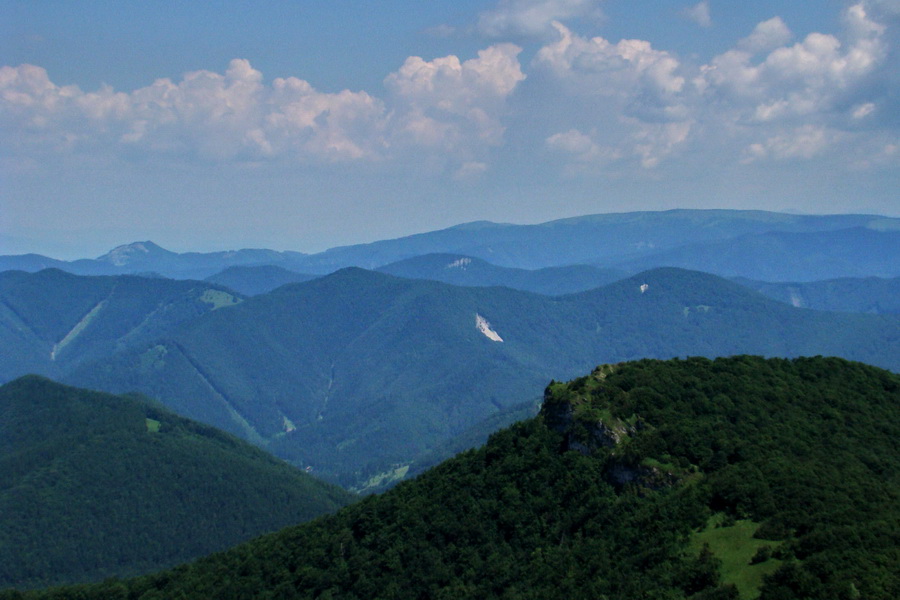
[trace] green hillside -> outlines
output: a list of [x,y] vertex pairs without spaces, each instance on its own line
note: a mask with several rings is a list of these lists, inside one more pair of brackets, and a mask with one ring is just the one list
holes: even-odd
[[598,363],[692,355],[716,356],[749,353],[776,356],[832,354],[900,371],[900,317],[826,313],[792,308],[715,276],[676,269],[657,269],[589,292],[553,298],[502,288],[465,288],[427,281],[408,280],[358,269],[348,269],[314,281],[288,285],[225,310],[212,311],[152,343],[79,368],[64,379],[72,384],[119,393],[135,389],[164,402],[176,411],[254,441],[295,464],[349,487],[358,487],[378,475],[407,466],[491,416],[534,396],[547,380],[572,377]]
[[0,272],[0,344],[18,350],[0,356],[0,383],[30,372],[57,377],[81,363],[105,357],[117,351],[149,341],[207,312],[240,302],[242,297],[222,286],[209,283],[129,276],[76,276],[53,268],[32,274],[19,271]]
[[37,376],[26,376],[0,387],[0,587],[17,586],[32,587],[56,583],[95,580],[152,571],[223,549],[257,535],[312,518],[347,504],[353,498],[342,490],[316,480],[240,440],[204,425],[178,417],[157,405],[142,400],[67,387]]
[[30,598],[235,598],[450,599],[691,598],[695,600],[750,598],[823,600],[853,598],[893,600],[900,592],[900,377],[879,369],[834,358],[770,359],[742,356],[725,359],[650,360],[599,367],[589,376],[548,386],[541,415],[493,435],[484,447],[467,452],[382,495],[370,497],[331,516],[282,531],[158,575],[26,595]]

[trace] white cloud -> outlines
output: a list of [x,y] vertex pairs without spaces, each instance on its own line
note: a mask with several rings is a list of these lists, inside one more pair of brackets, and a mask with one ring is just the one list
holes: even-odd
[[[645,168],[656,167],[661,157],[671,154],[677,146],[686,141],[690,131],[691,111],[685,100],[694,93],[678,59],[670,53],[654,49],[649,42],[641,40],[622,40],[614,44],[601,37],[588,39],[577,35],[560,23],[554,23],[560,39],[541,48],[534,59],[534,67],[549,74],[555,84],[570,97],[578,100],[573,106],[588,106],[598,119],[611,122],[602,127],[597,120],[598,131],[602,131],[603,142],[593,139],[594,146],[577,148],[586,144],[585,134],[577,128],[548,137],[547,144],[551,149],[568,153],[580,162],[607,162],[614,158],[634,157]],[[619,148],[617,152],[608,151],[610,147]]]
[[[846,34],[843,40],[834,35],[813,32],[801,41],[789,46],[770,47],[790,36],[787,27],[776,18],[760,24],[749,37],[739,42],[738,47],[714,58],[709,65],[703,66],[700,88],[725,100],[734,119],[763,122],[808,118],[824,119],[842,112],[847,99],[865,89],[867,79],[885,59],[887,46],[882,37],[885,27],[870,20],[861,4],[850,7],[845,14]],[[769,52],[757,60],[753,54],[767,48]]]
[[517,58],[522,49],[512,44],[499,44],[480,51],[477,58],[462,62],[454,55],[427,61],[419,57],[409,57],[400,69],[385,79],[385,84],[396,100],[399,112],[395,134],[401,139],[411,140],[416,145],[441,147],[449,150],[458,148],[462,140],[472,136],[486,144],[500,144],[504,128],[499,117],[506,99],[525,78]]
[[762,143],[755,143],[748,147],[745,153],[745,163],[765,158],[786,159],[809,159],[821,153],[830,145],[836,141],[837,133],[828,131],[824,128],[811,125],[807,125],[770,137]]
[[481,51],[477,58],[461,62],[455,55],[428,61],[413,56],[385,81],[393,95],[391,106],[363,91],[319,92],[308,82],[294,77],[278,78],[266,85],[261,74],[244,59],[232,60],[224,74],[204,70],[187,73],[178,83],[165,78],[130,93],[116,92],[107,86],[89,94],[74,86],[56,86],[43,68],[31,65],[0,68],[0,131],[4,132],[2,143],[36,151],[51,150],[105,149],[116,152],[125,148],[146,153],[195,156],[207,160],[256,160],[283,157],[304,162],[382,159],[410,145],[461,151],[466,161],[483,146],[500,144],[504,127],[500,121],[505,99],[524,77],[516,57],[521,49],[510,44],[500,44]]
[[674,122],[672,123],[636,124],[630,136],[621,140],[614,146],[603,145],[594,139],[599,136],[595,131],[590,135],[574,129],[554,134],[547,138],[545,142],[548,149],[567,157],[576,164],[591,170],[601,167],[615,161],[622,161],[630,158],[638,161],[643,169],[654,169],[663,158],[672,152],[687,140],[691,130],[691,122]]
[[852,113],[852,118],[856,120],[863,119],[870,115],[874,112],[876,107],[874,103],[870,102],[866,102],[857,106],[853,108]]
[[600,18],[600,0],[501,0],[496,8],[481,14],[476,27],[482,34],[492,37],[500,37],[509,35],[536,36],[541,37],[552,33],[552,22],[575,18],[588,17]]
[[686,121],[657,124],[643,124],[636,134],[634,147],[641,160],[642,167],[649,169],[656,167],[662,159],[669,155],[680,145],[686,142],[691,131],[692,123]]
[[622,154],[620,150],[599,145],[588,135],[576,129],[572,129],[567,131],[554,134],[547,138],[545,142],[548,148],[553,151],[562,154],[583,165],[593,167],[600,166],[621,158]]
[[614,43],[601,37],[586,38],[555,22],[558,39],[541,47],[532,63],[537,72],[546,75],[558,101],[571,110],[569,115],[557,112],[555,132],[544,138],[546,147],[575,166],[589,164],[600,166],[632,159],[643,168],[653,168],[688,149],[715,153],[718,161],[728,156],[748,162],[764,160],[804,160],[853,152],[857,164],[884,164],[865,156],[886,155],[883,149],[896,142],[896,120],[890,123],[891,87],[888,28],[875,20],[862,2],[845,9],[842,30],[836,34],[814,32],[793,43],[791,30],[779,16],[759,23],[748,36],[707,64],[693,66],[643,40],[624,40]]
[[700,26],[706,28],[711,27],[713,23],[711,17],[708,0],[704,0],[694,5],[690,6],[684,10],[684,15],[689,19],[696,23]]
[[766,21],[761,22],[755,27],[753,32],[747,37],[738,42],[737,47],[741,50],[754,54],[759,52],[770,51],[789,42],[792,38],[792,34],[789,28],[780,17],[776,16]]
[[455,179],[464,181],[476,178],[486,172],[488,168],[487,164],[483,162],[473,161],[469,161],[462,164],[457,170],[454,175]]
[[649,42],[641,40],[622,40],[614,44],[601,37],[587,39],[573,33],[561,23],[557,22],[552,24],[558,33],[558,40],[541,48],[535,58],[535,65],[549,70],[569,85],[573,91],[584,91],[604,95],[632,95],[638,89],[657,98],[674,95],[683,90],[685,78],[678,73],[679,61],[669,53],[653,49]]

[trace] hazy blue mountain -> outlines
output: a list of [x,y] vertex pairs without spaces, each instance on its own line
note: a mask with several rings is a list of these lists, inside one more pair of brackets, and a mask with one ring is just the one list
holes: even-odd
[[282,286],[274,291],[204,315],[153,342],[76,369],[65,380],[87,387],[115,392],[137,390],[157,398],[181,414],[213,424],[261,444],[282,457],[346,485],[361,485],[374,475],[409,464],[487,418],[535,395],[547,380],[566,378],[600,363],[651,357],[753,353],[772,356],[837,355],[900,371],[900,318],[894,316],[827,313],[794,308],[712,275],[676,269],[658,269],[590,291],[559,297],[547,297],[505,288],[465,288],[429,281],[404,279],[354,268],[309,282]]
[[79,276],[54,269],[49,269],[34,273],[11,271],[0,272],[0,345],[13,351],[4,352],[0,359],[0,383],[28,372],[57,377],[79,363],[108,356],[119,350],[149,341],[206,312],[241,301],[241,297],[225,287],[209,283],[129,276]]
[[305,521],[348,504],[354,497],[339,488],[324,483],[238,439],[209,427],[177,416],[158,405],[136,399],[71,388],[37,376],[26,376],[0,387],[0,588],[95,580],[152,571],[214,552],[275,529]]
[[261,249],[246,249],[205,253],[194,252],[180,253],[171,252],[149,241],[144,241],[122,245],[95,259],[82,259],[74,261],[61,261],[36,255],[0,256],[0,270],[18,270],[33,272],[46,268],[56,268],[80,275],[107,275],[153,273],[176,279],[203,279],[232,266],[276,265],[291,269],[295,265],[300,265],[305,254],[297,252],[283,252]]
[[585,265],[576,265],[530,270],[496,266],[481,259],[454,254],[427,254],[379,267],[377,271],[402,277],[440,281],[454,285],[479,287],[500,286],[547,295],[560,295],[593,289],[628,276],[625,271],[606,269]]
[[253,296],[268,292],[287,283],[296,283],[311,280],[318,276],[294,272],[275,265],[260,265],[258,266],[236,266],[230,267],[214,275],[205,278],[205,281],[218,284],[229,288],[247,296]]
[[704,271],[727,277],[741,277],[763,281],[805,282],[837,278],[873,276],[887,278],[900,276],[900,230],[894,229],[885,231],[862,227],[826,231],[798,232],[775,231],[743,236],[728,240],[692,244],[617,263],[622,268],[638,270],[662,266],[671,266]]
[[493,435],[484,447],[464,453],[382,495],[368,498],[323,519],[286,529],[178,568],[144,577],[26,595],[26,599],[193,598],[239,599],[250,598],[365,598],[483,600],[536,600],[670,598],[705,600],[849,599],[895,600],[900,594],[897,524],[900,519],[900,465],[896,459],[900,437],[900,376],[865,365],[821,357],[787,360],[742,356],[732,358],[634,362],[602,366],[566,384],[553,382],[546,388],[541,414]]
[[[480,222],[464,224],[442,230],[366,244],[335,248],[307,257],[304,272],[329,272],[342,267],[352,265],[370,269],[423,254],[448,253],[483,259],[495,265],[528,269],[577,264],[599,264],[610,267],[629,258],[636,258],[688,244],[730,239],[744,235],[771,232],[817,232],[859,227],[880,230],[900,230],[900,219],[868,215],[841,215],[809,216],[757,211],[679,209],[667,211],[602,214],[562,219],[534,225],[515,225]],[[662,264],[647,264],[637,271]]]
[[775,283],[736,278],[736,282],[774,299],[800,307],[820,310],[885,314],[900,314],[900,277],[888,279],[873,277],[865,278],[846,278],[809,282]]
[[[743,236],[780,233],[810,233],[860,229],[876,232],[900,232],[900,219],[870,215],[837,215],[809,216],[757,211],[715,210],[673,210],[669,211],[603,214],[563,219],[535,225],[517,225],[477,222],[390,240],[335,248],[314,255],[266,250],[246,250],[206,253],[172,253],[150,242],[138,242],[116,248],[98,259],[63,262],[32,255],[0,257],[0,270],[16,269],[30,271],[52,266],[81,274],[114,274],[155,272],[168,277],[202,279],[231,266],[273,265],[301,273],[326,274],[351,265],[372,269],[414,257],[434,253],[454,254],[481,259],[498,266],[527,269],[587,264],[628,269],[633,272],[668,264],[732,275],[772,281],[765,262],[744,262],[745,269],[736,271],[732,263],[742,255],[733,253],[731,262],[716,257],[718,246],[708,248],[702,244],[722,242],[722,249],[728,250],[728,241]],[[860,243],[874,243],[873,252],[885,254],[885,258],[870,265],[864,261],[855,263],[858,272],[829,271],[836,256],[822,256],[811,239],[798,246],[783,242],[785,252],[802,251],[796,258],[798,267],[817,271],[814,280],[842,276],[885,276],[882,269],[896,254],[891,236],[870,239],[858,236]],[[767,255],[783,262],[792,255],[772,251]],[[667,251],[700,244],[697,248],[669,255]],[[779,243],[778,237],[760,244]]]

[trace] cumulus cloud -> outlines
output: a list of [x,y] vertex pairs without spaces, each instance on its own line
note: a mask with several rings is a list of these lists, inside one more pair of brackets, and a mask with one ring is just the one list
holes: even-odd
[[462,62],[455,55],[427,61],[419,57],[409,57],[400,69],[385,79],[385,84],[402,110],[397,120],[396,135],[418,145],[440,147],[447,149],[458,148],[462,140],[472,136],[488,144],[499,144],[504,130],[498,115],[505,100],[525,77],[516,58],[522,49],[512,44],[499,44],[478,52],[478,57]]
[[788,27],[780,17],[776,16],[757,25],[749,36],[741,40],[737,45],[738,49],[754,54],[760,52],[769,51],[788,43],[792,37],[792,33]]
[[[649,42],[642,40],[623,40],[613,43],[601,37],[585,38],[574,33],[558,21],[554,26],[559,35],[557,40],[541,48],[534,59],[534,67],[548,74],[572,97],[591,104],[598,115],[617,114],[613,128],[619,132],[616,138],[590,148],[575,149],[586,144],[584,133],[574,130],[556,134],[547,140],[548,147],[571,154],[581,162],[602,162],[623,157],[637,157],[643,167],[655,167],[662,156],[670,154],[676,146],[686,141],[692,116],[686,100],[694,94],[691,83],[683,72],[680,61],[673,54],[653,48]],[[620,148],[614,153],[602,148],[611,146]],[[604,128],[605,136],[609,138],[608,128]],[[673,135],[676,129],[684,135]]]
[[811,125],[806,125],[766,139],[764,143],[755,143],[748,147],[745,153],[745,162],[766,158],[789,159],[809,159],[820,153],[833,142],[834,132],[829,132],[825,128]]
[[576,129],[554,134],[547,138],[545,142],[548,149],[563,155],[584,167],[591,169],[622,158],[622,152],[618,149],[602,146],[594,141],[591,136]]
[[560,22],[552,24],[558,33],[558,40],[541,48],[535,58],[535,65],[553,72],[557,77],[570,85],[570,89],[606,95],[632,96],[647,94],[659,100],[676,95],[684,88],[685,78],[679,74],[679,61],[667,52],[654,49],[649,42],[641,40],[622,40],[614,44],[601,37],[587,39],[572,32]]
[[462,180],[487,172],[490,153],[507,139],[507,127],[521,127],[515,139],[533,141],[579,170],[600,170],[614,163],[652,169],[694,148],[736,161],[806,160],[855,149],[857,164],[880,165],[898,161],[897,98],[891,10],[893,0],[859,2],[844,10],[842,29],[833,33],[814,32],[798,39],[778,15],[756,25],[730,49],[700,65],[641,39],[610,40],[580,35],[559,20],[593,14],[600,2],[581,0],[502,0],[478,22],[483,32],[495,35],[554,35],[541,41],[526,72],[520,63],[521,47],[508,43],[493,44],[467,60],[453,55],[431,58],[412,56],[385,78],[383,98],[364,91],[321,92],[301,78],[285,77],[268,81],[246,60],[234,59],[223,73],[203,70],[187,73],[178,80],[162,79],[127,93],[106,86],[92,92],[53,83],[44,69],[29,65],[0,68],[0,145],[24,157],[50,152],[120,150],[213,160],[279,160],[317,162],[401,160],[422,155]]
[[0,98],[3,102],[4,128],[17,130],[21,141],[35,145],[46,145],[48,136],[64,139],[69,147],[102,143],[137,148],[154,153],[193,154],[208,159],[257,158],[290,152],[332,160],[360,158],[371,154],[378,141],[370,136],[356,136],[361,131],[378,131],[386,118],[384,105],[364,92],[319,93],[306,82],[295,78],[275,80],[271,87],[262,83],[262,75],[245,60],[234,59],[224,74],[207,71],[186,73],[179,83],[164,78],[130,93],[115,92],[108,86],[87,94],[74,86],[57,86],[51,82],[45,70],[37,66],[4,67],[0,72]]
[[690,6],[684,10],[684,14],[686,17],[700,26],[706,28],[711,27],[713,23],[711,17],[708,0],[704,0],[694,5]]
[[392,105],[363,91],[319,92],[308,82],[294,77],[276,78],[268,85],[246,59],[233,59],[224,74],[204,70],[186,73],[180,81],[162,79],[129,93],[117,92],[108,87],[85,93],[76,86],[55,86],[43,68],[31,65],[0,68],[0,124],[5,140],[22,148],[68,150],[93,146],[129,148],[149,153],[196,156],[206,160],[261,159],[284,157],[305,161],[378,160],[407,145],[471,149],[500,142],[503,130],[500,119],[504,100],[524,77],[517,62],[518,47],[507,44],[484,49],[476,59],[461,62],[455,55],[428,61],[413,56],[385,81],[393,93]]
[[[534,57],[533,68],[549,78],[560,99],[573,109],[568,128],[564,114],[555,132],[544,138],[546,148],[577,166],[600,165],[631,159],[644,168],[654,168],[688,148],[702,148],[746,162],[766,160],[808,160],[828,154],[856,152],[856,164],[884,164],[893,154],[884,150],[897,144],[896,122],[888,122],[897,102],[891,92],[890,48],[887,27],[873,16],[870,3],[857,3],[844,10],[842,30],[835,34],[814,32],[797,41],[786,23],[777,16],[762,22],[729,50],[698,66],[685,63],[682,59],[643,40],[609,41],[601,37],[584,38],[560,23],[554,23],[557,39],[544,45]],[[867,160],[864,156],[877,154],[883,158]]]
[[597,18],[601,15],[599,0],[501,0],[496,8],[481,14],[478,19],[477,28],[479,32],[490,37],[515,36],[542,37],[552,33],[552,22],[563,21],[574,18],[592,17]]
[[809,158],[856,137],[839,133],[851,129],[878,109],[878,99],[870,96],[877,87],[871,83],[885,64],[888,52],[884,26],[871,18],[864,4],[855,4],[845,11],[843,36],[813,32],[794,44],[788,43],[792,36],[786,24],[777,17],[761,23],[733,49],[718,56],[702,68],[695,85],[705,93],[705,102],[716,107],[715,117],[726,126],[738,128],[748,134],[765,138],[751,144],[745,154],[744,160]]

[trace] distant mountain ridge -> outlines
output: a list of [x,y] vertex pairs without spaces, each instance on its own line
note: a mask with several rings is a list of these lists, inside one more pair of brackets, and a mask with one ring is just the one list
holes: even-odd
[[[272,265],[300,273],[325,274],[350,266],[374,269],[426,254],[455,254],[484,260],[496,266],[529,270],[575,265],[622,269],[633,273],[658,266],[674,266],[760,280],[793,281],[854,276],[900,277],[900,219],[875,215],[797,215],[760,211],[678,209],[669,211],[600,214],[562,219],[534,225],[499,224],[483,221],[463,224],[441,230],[363,244],[333,248],[317,254],[255,250],[176,254],[147,241],[119,246],[98,259],[67,262],[36,255],[0,256],[0,271],[16,269],[30,271],[53,267],[83,275],[157,273],[168,277],[203,279],[230,267]],[[847,270],[852,263],[857,270]]]
[[315,278],[318,276],[294,272],[276,265],[231,266],[220,272],[205,278],[205,281],[225,286],[247,296],[253,296],[268,292],[282,285],[307,281]]
[[600,268],[588,265],[577,265],[553,267],[531,270],[496,266],[484,260],[456,254],[426,254],[380,267],[376,271],[407,278],[435,280],[454,285],[481,287],[490,286],[501,286],[546,295],[562,295],[597,288],[628,276],[626,271]]
[[203,279],[233,266],[277,265],[292,270],[301,265],[304,253],[289,251],[282,252],[263,249],[246,249],[205,253],[194,252],[176,253],[165,249],[150,241],[142,241],[119,246],[95,259],[81,259],[73,261],[62,261],[34,254],[0,256],[0,271],[17,270],[32,272],[48,268],[54,268],[80,275],[111,275],[152,273],[175,279]]
[[819,310],[882,314],[900,314],[900,277],[890,278],[866,277],[868,278],[843,278],[809,282],[786,282],[782,283],[764,282],[736,278],[735,281],[774,299],[799,307]]

